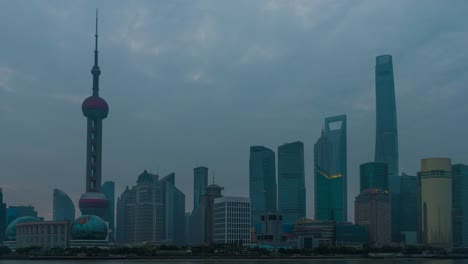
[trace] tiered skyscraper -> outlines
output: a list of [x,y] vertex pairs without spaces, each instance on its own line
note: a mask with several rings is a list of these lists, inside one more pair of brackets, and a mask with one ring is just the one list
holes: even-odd
[[294,143],[284,144],[278,148],[278,210],[283,216],[283,223],[294,224],[297,219],[306,217],[306,196],[304,170],[304,144],[299,141]]
[[249,191],[251,202],[251,225],[259,230],[261,222],[261,216],[267,213],[276,213],[277,209],[277,193],[276,176],[275,155],[273,151],[263,146],[252,146],[250,149],[249,172]]
[[[347,164],[346,115],[332,116],[325,119],[325,127],[322,131],[322,135],[314,145],[315,187],[315,220],[333,220],[342,222],[347,220]],[[333,130],[329,124],[340,123],[339,128]]]
[[93,76],[92,96],[86,98],[82,104],[82,110],[83,114],[87,119],[87,129],[86,172],[86,193],[81,196],[79,203],[79,207],[83,215],[96,215],[104,219],[109,205],[108,199],[101,191],[102,157],[102,136],[103,128],[102,121],[108,116],[109,110],[107,102],[99,96],[99,78],[101,71],[98,65],[98,24],[96,15],[96,29],[95,40],[94,63],[91,72]]

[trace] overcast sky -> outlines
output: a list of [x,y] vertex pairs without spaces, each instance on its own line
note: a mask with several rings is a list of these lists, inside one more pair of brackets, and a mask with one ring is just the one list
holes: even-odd
[[127,185],[133,186],[138,175],[146,168],[163,176],[171,172],[176,172],[176,184],[186,195],[187,212],[193,207],[193,167],[203,165],[215,171],[216,183],[225,187],[225,195],[248,196],[248,171],[249,145],[263,145],[276,151],[279,145],[297,140],[304,141],[306,170],[308,216],[313,218],[313,145],[319,136],[325,116],[348,114],[348,135],[349,215],[354,219],[354,198],[358,192],[359,164],[373,160],[375,139],[375,97],[374,76],[375,56],[393,54],[399,135],[400,170],[414,176],[418,170],[421,157],[450,157],[454,163],[468,163],[468,86],[468,1],[396,0],[388,1],[300,0],[124,1],[12,1],[0,0],[0,182],[7,203],[13,205],[33,204],[47,220],[52,217],[52,190],[57,187],[68,193],[76,203],[85,189],[85,159],[86,121],[81,112],[81,102],[91,94],[95,7],[99,8],[101,95],[109,103],[110,113],[104,124],[103,157],[103,181],[114,179],[118,196]]

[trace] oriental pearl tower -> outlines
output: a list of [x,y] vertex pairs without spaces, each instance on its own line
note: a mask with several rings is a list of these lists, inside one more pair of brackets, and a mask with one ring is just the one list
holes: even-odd
[[102,154],[102,122],[107,116],[109,112],[109,108],[107,102],[99,96],[99,78],[101,71],[98,65],[98,19],[96,10],[96,27],[95,40],[94,63],[91,72],[93,77],[92,96],[86,98],[82,104],[82,110],[83,114],[87,119],[87,139],[86,162],[86,193],[82,195],[79,201],[79,207],[83,215],[95,215],[104,219],[107,210],[109,203],[105,195],[101,191]]

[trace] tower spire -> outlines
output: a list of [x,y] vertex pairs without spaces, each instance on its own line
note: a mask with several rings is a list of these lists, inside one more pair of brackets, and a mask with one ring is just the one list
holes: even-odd
[[99,96],[99,76],[101,72],[100,69],[98,65],[98,9],[96,9],[95,31],[95,41],[94,60],[94,64],[92,68],[91,72],[93,76],[93,96]]

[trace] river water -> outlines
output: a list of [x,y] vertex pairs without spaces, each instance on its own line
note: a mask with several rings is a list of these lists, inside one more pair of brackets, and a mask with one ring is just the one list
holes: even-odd
[[266,260],[240,260],[236,259],[222,260],[217,259],[213,260],[196,259],[192,260],[168,260],[154,259],[152,260],[0,260],[0,264],[44,264],[48,263],[67,264],[86,264],[90,263],[117,264],[148,264],[152,263],[163,264],[213,264],[217,263],[224,264],[233,264],[237,263],[246,264],[306,264],[310,263],[315,264],[323,263],[326,264],[361,264],[359,263],[370,264],[376,263],[379,264],[463,264],[468,264],[468,259],[447,260],[431,259],[348,259],[330,259],[296,260],[292,259],[284,260],[274,260],[270,259]]

